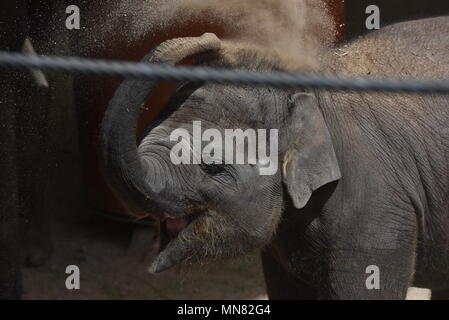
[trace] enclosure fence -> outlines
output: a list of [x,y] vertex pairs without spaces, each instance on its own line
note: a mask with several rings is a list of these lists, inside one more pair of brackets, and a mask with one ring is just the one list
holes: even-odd
[[429,94],[434,93],[449,94],[449,78],[435,79],[407,79],[386,77],[380,78],[371,77],[335,75],[314,73],[292,72],[261,72],[192,66],[174,66],[163,64],[153,64],[141,62],[131,62],[108,60],[102,60],[74,57],[52,56],[40,56],[4,51],[0,51],[0,67],[9,68],[56,71],[65,73],[88,74],[99,76],[109,76],[147,80],[166,80],[200,82],[208,82],[222,84],[231,84],[274,87],[283,88],[321,89],[337,91],[368,91],[398,93],[422,93]]

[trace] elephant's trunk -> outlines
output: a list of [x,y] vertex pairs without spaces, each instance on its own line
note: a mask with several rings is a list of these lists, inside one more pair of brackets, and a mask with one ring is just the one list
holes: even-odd
[[[154,176],[150,169],[156,167],[146,164],[144,159],[139,155],[136,143],[136,129],[141,107],[150,93],[156,85],[156,81],[130,80],[124,81],[117,90],[109,105],[101,126],[100,137],[100,152],[102,159],[105,176],[112,188],[121,200],[126,201],[126,205],[133,214],[146,215],[155,209],[154,200],[159,196],[148,182],[148,177]],[[200,37],[172,39],[163,43],[142,59],[143,62],[156,63],[164,63],[173,65],[191,56],[209,51],[215,51],[220,49],[220,40],[213,34],[207,33]]]

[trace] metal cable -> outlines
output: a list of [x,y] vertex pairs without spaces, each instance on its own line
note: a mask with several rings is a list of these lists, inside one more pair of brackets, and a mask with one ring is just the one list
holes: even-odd
[[318,74],[314,73],[266,72],[258,72],[239,70],[219,69],[207,67],[187,66],[172,66],[161,64],[156,64],[100,60],[72,57],[50,56],[34,56],[25,54],[0,51],[0,67],[8,67],[24,69],[36,69],[56,71],[70,73],[91,74],[101,76],[117,76],[127,78],[154,80],[166,80],[185,81],[264,86],[269,86],[283,88],[308,88],[347,91],[376,91],[406,93],[449,93],[449,79],[430,79],[426,80],[412,79],[356,77]]

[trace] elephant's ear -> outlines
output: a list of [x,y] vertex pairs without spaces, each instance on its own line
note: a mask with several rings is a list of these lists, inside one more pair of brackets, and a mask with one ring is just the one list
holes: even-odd
[[286,129],[291,141],[287,151],[284,155],[283,164],[283,181],[286,186],[296,208],[303,208],[307,203],[313,191],[328,183],[335,181],[341,178],[340,170],[334,150],[329,131],[314,95],[302,93],[297,93],[290,96],[290,106]]

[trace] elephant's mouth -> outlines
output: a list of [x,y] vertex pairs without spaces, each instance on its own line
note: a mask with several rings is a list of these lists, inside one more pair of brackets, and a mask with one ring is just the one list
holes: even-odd
[[152,273],[158,273],[166,270],[180,263],[185,259],[186,251],[185,243],[187,238],[191,237],[197,220],[207,212],[205,211],[199,211],[186,215],[176,219],[168,218],[160,222],[160,238],[159,253],[148,270]]
[[165,227],[169,237],[172,239],[176,238],[178,234],[182,231],[190,224],[190,220],[192,220],[188,217],[181,217],[183,218],[173,219],[169,218],[165,220]]
[[160,222],[160,241],[159,252],[162,252],[172,240],[176,239],[180,233],[187,229],[192,222],[197,219],[200,215],[204,213],[204,211],[199,211],[179,218],[167,218]]

